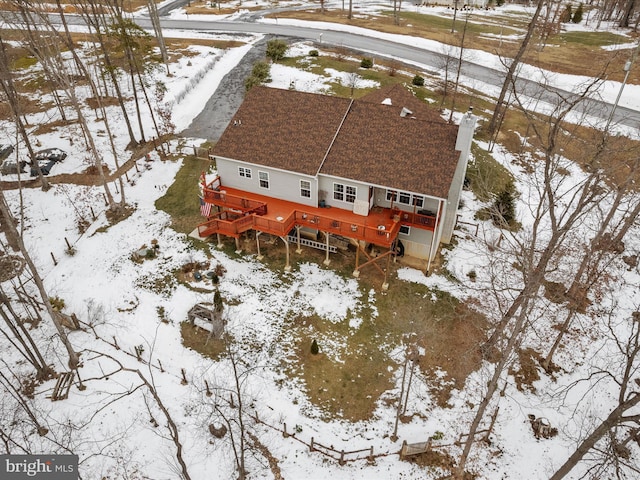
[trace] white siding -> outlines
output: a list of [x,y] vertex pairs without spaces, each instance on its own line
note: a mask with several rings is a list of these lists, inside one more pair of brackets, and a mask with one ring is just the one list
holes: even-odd
[[[223,187],[228,187],[255,193],[310,206],[317,206],[317,180],[313,177],[283,171],[223,158],[216,156],[216,165]],[[301,196],[300,180],[307,180],[311,186],[311,197],[305,197]],[[260,172],[268,173],[269,189],[260,187]],[[251,169],[251,179],[240,175],[239,168]]]

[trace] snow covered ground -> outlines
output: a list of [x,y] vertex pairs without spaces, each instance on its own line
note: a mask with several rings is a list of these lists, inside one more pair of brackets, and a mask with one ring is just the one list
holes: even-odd
[[[424,416],[398,426],[399,441],[391,442],[396,406],[380,402],[371,421],[354,423],[325,419],[321,411],[307,400],[296,383],[284,377],[277,366],[286,346],[279,335],[291,313],[317,314],[334,322],[349,322],[349,329],[357,329],[365,305],[375,305],[379,292],[361,293],[355,279],[345,279],[320,265],[306,264],[288,274],[270,270],[250,256],[238,258],[213,249],[206,253],[170,227],[168,214],[155,209],[155,201],[167,191],[181,165],[181,161],[163,162],[153,153],[151,162],[139,162],[141,171],[130,170],[127,198],[137,208],[129,218],[107,229],[101,189],[57,184],[47,193],[35,188],[5,192],[15,214],[25,213],[21,224],[27,245],[44,279],[50,295],[64,299],[67,312],[73,312],[92,328],[70,333],[71,342],[82,355],[81,376],[87,388],[83,392],[74,387],[68,400],[50,402],[53,380],[37,387],[33,405],[52,434],[48,437],[29,436],[33,452],[72,451],[80,455],[83,478],[146,478],[158,480],[179,478],[173,442],[167,439],[166,419],[134,370],[138,370],[151,382],[177,424],[191,478],[235,478],[234,459],[227,440],[215,440],[208,431],[220,399],[207,396],[205,384],[234,391],[230,360],[211,361],[181,345],[180,326],[194,302],[211,301],[213,286],[203,281],[185,286],[170,275],[186,263],[208,261],[226,268],[219,287],[228,304],[228,329],[237,342],[245,408],[266,423],[250,427],[275,458],[284,479],[438,478],[442,473],[397,460],[401,441],[418,442],[443,431],[442,444],[453,444],[466,429],[490,370],[488,365],[469,377],[465,389],[452,393],[451,408],[444,409],[417,401],[429,397],[426,391],[414,391],[408,408]],[[535,384],[536,392],[521,392],[511,385],[507,388],[491,440],[494,448],[477,448],[468,468],[484,479],[546,479],[573,449],[575,434],[606,414],[615,398],[608,383],[572,390],[565,398],[557,396],[562,388],[613,358],[610,348],[594,331],[589,337],[572,338],[572,350],[560,354],[558,362],[568,370],[554,382],[545,377]],[[241,58],[257,36],[246,45],[224,51],[194,46],[197,55],[172,67],[175,75],[156,74],[169,88],[167,100],[173,100],[173,119],[179,130],[188,126],[224,76]],[[410,268],[400,269],[398,281],[419,282],[465,298],[474,287],[466,273],[485,268],[486,251],[472,236],[461,236],[455,249],[447,252],[448,268],[462,283],[454,283],[441,276],[428,277]],[[62,147],[70,156],[51,173],[76,172],[87,162],[77,132],[64,129],[37,137],[43,147]],[[342,466],[266,425],[298,431],[295,437],[348,451],[373,448],[374,454],[389,453],[369,463],[365,458]],[[275,65],[271,73],[275,87],[321,92],[327,79]],[[59,372],[65,370],[65,357],[51,325],[46,321],[35,332],[40,346]],[[621,320],[633,309],[639,281],[637,272],[615,271],[625,282],[615,284],[620,299],[629,300],[617,310]],[[535,440],[526,415],[545,416],[562,431],[552,440]],[[131,254],[154,239],[160,246],[158,258],[134,263]],[[252,478],[273,478],[273,472],[262,457],[248,459]],[[640,87],[627,85],[621,104],[640,110]],[[470,221],[479,204],[467,191],[463,215]],[[84,234],[77,233],[78,217],[90,218],[91,208],[98,215]],[[122,153],[129,138],[116,121],[115,141]],[[507,153],[497,148],[495,156],[521,178]],[[582,424],[573,415],[573,407],[590,404]],[[3,125],[1,142],[16,137],[11,125]],[[601,95],[613,99],[621,85],[612,83]],[[8,419],[12,405],[7,397],[0,404],[4,417]],[[557,75],[558,85],[575,85],[576,78]],[[17,369],[28,369],[12,356],[3,357]],[[400,364],[394,374],[397,396],[401,381]],[[136,361],[134,350],[142,345],[144,363]],[[340,339],[331,339],[334,350],[327,353],[338,356]],[[496,235],[491,225],[482,225],[482,235]],[[65,237],[74,246],[75,255],[67,255]],[[535,332],[548,335],[550,321]],[[109,152],[104,136],[99,136],[102,151]],[[299,43],[294,50],[303,52],[310,46]],[[115,160],[106,155],[105,162],[113,169]],[[526,341],[535,346],[542,340],[532,337]],[[120,113],[113,107],[110,112],[116,119]],[[603,306],[612,300],[605,294]],[[43,118],[31,118],[34,125]]]

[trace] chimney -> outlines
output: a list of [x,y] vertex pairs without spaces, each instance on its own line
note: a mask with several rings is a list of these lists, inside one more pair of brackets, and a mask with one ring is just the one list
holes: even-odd
[[463,153],[467,157],[470,150],[475,128],[477,121],[477,117],[472,112],[473,108],[471,106],[467,113],[463,115],[459,126],[455,149]]

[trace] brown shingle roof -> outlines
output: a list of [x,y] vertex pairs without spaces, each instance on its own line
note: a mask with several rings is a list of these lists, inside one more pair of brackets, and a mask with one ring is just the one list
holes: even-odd
[[[346,179],[350,179],[406,191],[446,198],[459,156],[455,146],[458,127],[444,122],[439,115],[401,86],[379,90],[356,101],[336,97],[255,86],[250,92],[213,150],[216,155],[265,166],[316,176],[321,166],[320,173]],[[403,106],[411,110],[415,118],[401,117],[400,112]],[[380,104],[386,98],[392,98],[392,106]]]
[[[358,102],[363,102],[381,104],[385,101],[385,106],[396,114],[399,115],[403,107],[408,109],[412,112],[412,116],[420,120],[428,120],[442,123],[446,123],[437,110],[418,98],[411,92],[401,84],[398,83],[375,90],[368,94],[358,99]],[[388,104],[390,100],[391,105]]]
[[262,87],[254,87],[248,92],[244,101],[217,143],[215,149],[215,155],[266,166],[315,176],[350,103],[350,99]]
[[402,118],[397,112],[391,113],[382,105],[355,101],[322,168],[321,173],[417,193],[423,193],[446,199],[456,167],[460,152],[455,151],[455,146],[458,127],[444,123],[423,121],[406,117]]

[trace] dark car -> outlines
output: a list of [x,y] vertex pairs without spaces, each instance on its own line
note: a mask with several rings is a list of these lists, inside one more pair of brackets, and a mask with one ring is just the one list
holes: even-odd
[[[43,175],[48,175],[55,164],[64,160],[67,156],[66,152],[57,148],[52,148],[48,149],[42,150],[35,154],[35,162],[38,162]],[[32,162],[30,175],[33,176],[37,176],[37,170]]]
[[58,148],[51,148],[49,149],[41,150],[35,154],[35,158],[40,161],[49,161],[60,162],[64,160],[67,156],[66,152]]

